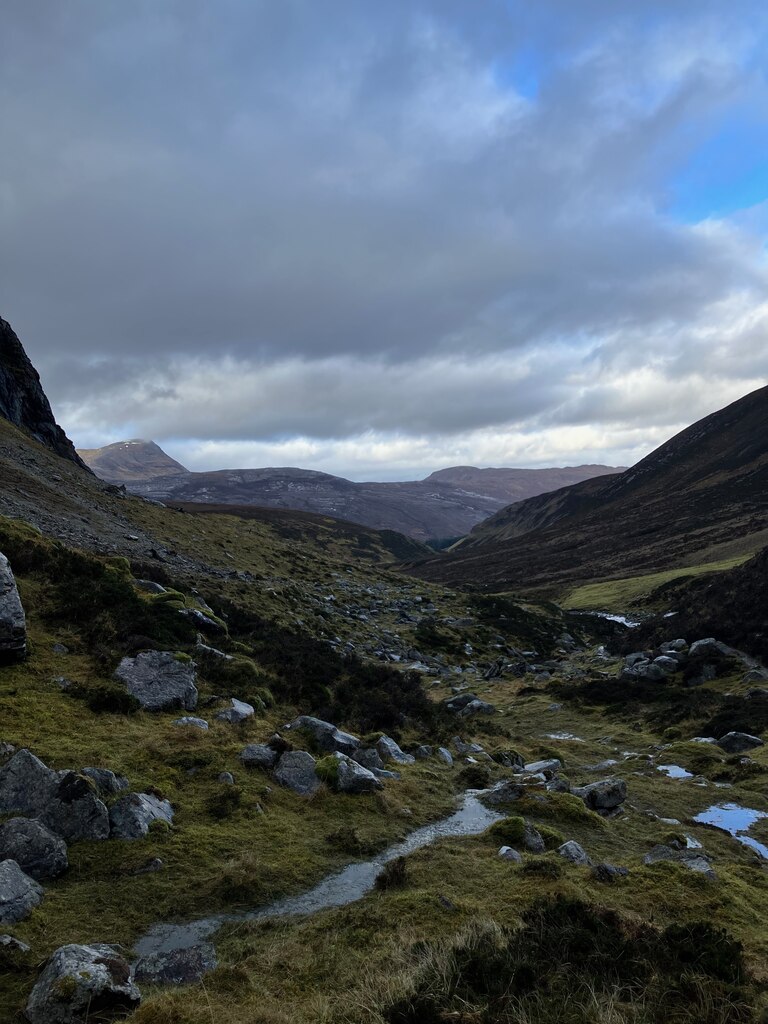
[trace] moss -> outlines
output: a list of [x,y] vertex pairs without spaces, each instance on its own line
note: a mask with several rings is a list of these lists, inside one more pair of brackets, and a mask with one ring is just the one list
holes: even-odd
[[339,759],[332,755],[329,755],[317,761],[315,768],[316,773],[320,779],[333,789],[338,785]]
[[545,848],[549,851],[557,849],[566,842],[565,836],[557,830],[547,826],[542,825],[538,825],[537,829],[545,844]]
[[515,802],[515,808],[519,810],[527,817],[585,823],[595,828],[604,829],[608,827],[606,821],[597,814],[587,808],[581,799],[571,794],[551,792],[528,793]]
[[514,847],[519,847],[523,842],[525,835],[525,819],[520,816],[510,816],[492,824],[485,833],[496,841],[510,845]]

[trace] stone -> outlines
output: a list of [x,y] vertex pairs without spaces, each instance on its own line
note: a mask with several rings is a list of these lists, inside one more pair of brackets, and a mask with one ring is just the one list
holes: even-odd
[[231,724],[238,724],[255,715],[255,710],[253,706],[247,703],[231,697],[229,707],[224,710],[218,712],[215,716],[217,720],[225,721]]
[[26,954],[31,951],[31,947],[27,944],[8,934],[0,934],[0,950],[11,951],[18,954]]
[[432,747],[428,745],[420,745],[413,751],[414,757],[418,760],[425,760],[430,758],[433,753]]
[[227,632],[225,625],[208,616],[201,610],[197,608],[183,608],[179,610],[179,614],[189,619],[203,632],[210,632],[222,634]]
[[633,676],[650,681],[662,681],[666,676],[666,671],[659,665],[654,662],[647,662],[636,665],[630,672]]
[[407,765],[415,762],[415,756],[404,752],[395,741],[386,735],[382,735],[376,743],[376,748],[379,755],[384,763],[392,761],[402,765]]
[[233,774],[227,771],[222,771],[217,777],[217,781],[223,784],[228,785],[235,785],[235,779]]
[[127,657],[122,660],[115,673],[115,677],[139,702],[144,709],[154,711],[181,709],[189,711],[195,710],[198,698],[195,663],[185,658],[180,659],[174,652],[147,651],[139,654],[134,658]]
[[246,745],[240,754],[240,759],[243,765],[249,768],[256,767],[271,770],[277,763],[279,755],[277,751],[267,744],[257,743]]
[[300,795],[309,796],[315,793],[320,785],[320,780],[315,771],[316,760],[308,753],[304,751],[291,751],[282,754],[275,770],[275,778],[278,783]]
[[461,755],[484,753],[483,747],[477,743],[471,742],[468,743],[464,742],[458,736],[453,738],[454,747],[457,753]]
[[683,639],[676,639],[674,640],[665,642],[660,645],[660,651],[665,652],[672,651],[680,653],[686,650],[688,646],[686,641]]
[[545,843],[541,835],[527,820],[524,824],[523,843],[524,848],[530,853],[539,854],[545,852]]
[[109,814],[112,832],[112,838],[133,840],[143,838],[148,835],[151,824],[155,821],[163,821],[171,825],[174,813],[170,802],[147,793],[130,793],[120,798],[110,809]]
[[734,654],[733,649],[711,637],[693,642],[690,647],[688,653],[691,658],[698,656],[708,657],[719,656],[729,656]]
[[436,758],[448,766],[453,766],[453,758],[449,750],[444,747],[438,747],[436,750]]
[[733,754],[741,753],[764,745],[764,741],[758,737],[741,732],[732,731],[726,734],[717,741],[717,745],[722,749],[728,753]]
[[662,862],[671,862],[680,864],[693,872],[703,874],[711,880],[716,880],[716,875],[703,851],[696,849],[685,849],[677,850],[668,845],[658,844],[651,849],[643,858],[643,862],[647,867]]
[[379,778],[372,772],[345,755],[337,753],[339,759],[337,779],[338,792],[350,794],[360,794],[374,792],[382,788],[382,784]]
[[560,856],[577,866],[592,866],[592,861],[582,846],[575,841],[571,840],[561,845],[557,851]]
[[234,660],[233,656],[205,644],[198,639],[194,649],[196,654],[203,658],[208,658],[214,660],[225,661],[230,662]]
[[676,672],[680,669],[680,665],[676,658],[664,655],[654,658],[653,664],[659,667],[667,674],[672,674]]
[[496,709],[494,705],[484,701],[477,699],[466,704],[458,713],[458,717],[463,718],[478,714],[491,715],[496,713]]
[[628,868],[624,867],[615,866],[611,864],[602,862],[594,866],[591,873],[593,878],[597,881],[606,884],[613,884],[618,878],[625,877],[629,874]]
[[745,673],[742,680],[744,683],[759,682],[763,682],[768,681],[768,670],[761,667],[759,668],[753,668]]
[[465,691],[455,695],[444,701],[444,706],[449,710],[456,713],[460,711],[474,701],[478,701],[479,699],[476,694],[469,692]]
[[135,966],[135,981],[152,984],[174,986],[190,984],[198,981],[208,972],[218,966],[214,946],[208,942],[199,944],[179,949],[157,952],[140,957]]
[[43,888],[35,880],[25,873],[13,859],[5,859],[0,862],[0,924],[12,924],[25,919],[42,900]]
[[201,718],[193,716],[183,716],[174,720],[172,724],[176,726],[196,728],[202,731],[207,731],[209,728],[209,723],[205,720]]
[[287,728],[293,730],[301,730],[310,734],[320,750],[332,753],[337,751],[352,756],[360,747],[360,740],[356,737],[340,730],[332,723],[311,716],[303,715],[296,718]]
[[40,975],[30,995],[25,1012],[29,1024],[84,1024],[93,1019],[97,1008],[99,1021],[108,1021],[128,1016],[140,1005],[141,995],[133,980],[130,964],[112,946],[101,944],[83,945],[69,944],[56,950]]
[[522,857],[520,853],[514,849],[508,846],[502,846],[498,852],[498,856],[502,859],[516,863],[522,863]]
[[155,595],[165,593],[167,592],[166,588],[156,582],[142,579],[136,579],[133,581],[136,588],[146,593],[154,594]]
[[479,798],[485,805],[493,807],[503,806],[507,804],[513,803],[526,794],[528,788],[524,785],[511,780],[502,780],[494,785],[491,789],[482,792]]
[[630,669],[641,663],[650,661],[646,652],[634,652],[627,655],[624,660],[625,667]]
[[375,748],[363,748],[354,752],[351,756],[354,761],[371,771],[379,771],[384,769],[384,763]]
[[37,881],[57,877],[68,868],[67,847],[61,837],[52,832],[39,820],[35,819],[17,817],[0,824],[0,860],[13,860],[28,875]]
[[717,741],[715,737],[692,737],[691,742],[702,744],[706,744],[710,745],[717,744]]
[[594,782],[582,787],[574,787],[571,792],[580,797],[588,808],[601,814],[605,815],[616,810],[627,798],[627,785],[622,779],[611,778]]
[[534,774],[541,773],[553,773],[558,771],[562,767],[560,759],[552,758],[525,764],[524,768],[526,772]]
[[13,661],[23,658],[26,653],[26,624],[25,615],[14,576],[7,558],[0,552],[0,660]]
[[71,771],[53,771],[27,749],[20,749],[0,770],[0,814],[22,814],[38,818],[49,828],[67,841],[86,839],[106,839],[109,835],[109,815],[105,804],[98,798],[93,785],[85,776]]
[[109,769],[97,767],[86,767],[81,770],[81,774],[85,776],[91,780],[100,794],[111,796],[116,795],[122,791],[128,789],[129,784],[128,779],[123,776],[119,776]]

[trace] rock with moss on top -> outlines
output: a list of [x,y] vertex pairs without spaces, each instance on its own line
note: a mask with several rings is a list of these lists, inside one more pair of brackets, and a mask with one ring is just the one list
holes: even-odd
[[115,679],[124,685],[130,694],[136,698],[144,709],[154,711],[177,709],[192,711],[196,709],[198,697],[195,664],[191,659],[174,652],[146,651],[133,658],[127,657],[122,660],[115,673]]
[[80,945],[71,944],[56,949],[40,975],[30,995],[24,1014],[30,1024],[84,1024],[96,1019],[105,1022],[127,1017],[140,1006],[141,996],[135,984],[129,964],[112,946],[104,944]]

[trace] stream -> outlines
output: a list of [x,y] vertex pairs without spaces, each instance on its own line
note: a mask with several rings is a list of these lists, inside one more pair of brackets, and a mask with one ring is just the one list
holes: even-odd
[[280,917],[314,914],[324,909],[345,906],[360,899],[373,890],[376,878],[385,864],[443,838],[478,835],[504,816],[483,806],[477,798],[476,791],[467,791],[459,809],[448,817],[415,830],[401,842],[390,847],[369,860],[353,863],[326,878],[303,894],[284,898],[251,910],[219,914],[180,924],[160,923],[153,926],[136,942],[134,949],[138,956],[189,948],[207,940],[226,923]]

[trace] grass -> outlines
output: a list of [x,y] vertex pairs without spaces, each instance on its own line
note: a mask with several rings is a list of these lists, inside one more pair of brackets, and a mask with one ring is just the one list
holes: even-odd
[[605,580],[580,586],[570,591],[562,600],[562,606],[569,610],[627,611],[646,598],[659,587],[674,580],[716,572],[722,572],[742,564],[752,557],[751,553],[695,566],[677,568],[635,577]]

